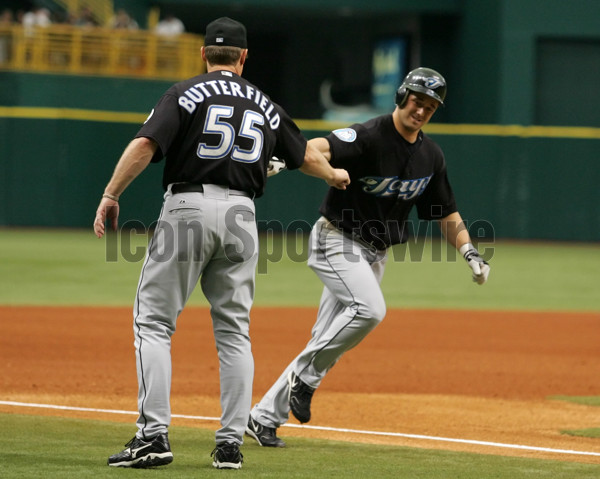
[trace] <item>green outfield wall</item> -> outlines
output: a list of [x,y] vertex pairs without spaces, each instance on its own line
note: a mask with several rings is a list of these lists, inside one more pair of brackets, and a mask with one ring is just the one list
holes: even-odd
[[[122,0],[114,5],[127,8],[141,20],[153,4],[173,11],[185,20],[190,31],[203,32],[207,22],[216,16],[227,15],[243,18],[248,27],[252,55],[243,75],[266,90],[296,118],[321,118],[319,94],[324,79],[337,80],[342,87],[370,87],[373,46],[380,38],[406,37],[411,45],[408,66],[427,65],[441,71],[449,82],[447,107],[439,110],[426,131],[443,147],[461,212],[474,229],[472,233],[507,238],[599,241],[600,237],[600,90],[597,85],[600,74],[600,1],[596,0],[447,0],[367,2],[363,0],[321,2],[314,0],[293,0],[284,4],[274,0],[245,0],[229,6],[220,1],[170,0]],[[90,227],[98,200],[121,152],[170,83],[160,81],[19,73],[0,70],[0,226]],[[256,202],[261,229],[307,229],[318,215],[318,207],[327,188],[322,182],[293,171],[271,178],[266,195]],[[161,205],[161,165],[152,165],[131,186],[122,198],[121,224],[147,227],[153,223]],[[308,138],[347,124],[329,124],[322,121],[297,120]]]
[[[63,78],[32,75],[0,74],[2,102],[0,108],[0,226],[90,227],[101,194],[124,147],[135,134],[156,100],[168,85],[160,82],[136,82],[134,87],[126,80],[68,78],[66,84]],[[493,235],[500,238],[522,238],[600,241],[600,170],[599,166],[600,128],[564,128],[500,125],[430,124],[426,130],[444,149],[449,167],[449,172],[462,214],[475,228],[475,236]],[[286,172],[271,179],[265,196],[256,202],[261,229],[306,230],[318,215],[318,208],[327,186],[298,172]],[[155,221],[161,203],[161,164],[150,166],[127,190],[121,200],[121,225],[148,227]],[[320,136],[339,125],[319,121],[297,120],[307,137]],[[10,92],[6,87],[12,81],[15,88]]]

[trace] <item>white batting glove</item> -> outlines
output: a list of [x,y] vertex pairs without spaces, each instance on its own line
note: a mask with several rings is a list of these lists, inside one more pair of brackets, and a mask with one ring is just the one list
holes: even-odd
[[490,266],[480,255],[476,248],[470,243],[465,243],[459,250],[467,262],[467,263],[472,270],[472,275],[473,281],[480,285],[484,284],[488,278],[490,270]]
[[267,177],[270,177],[275,175],[287,169],[287,165],[286,165],[285,161],[273,156],[271,160],[269,162],[267,172]]

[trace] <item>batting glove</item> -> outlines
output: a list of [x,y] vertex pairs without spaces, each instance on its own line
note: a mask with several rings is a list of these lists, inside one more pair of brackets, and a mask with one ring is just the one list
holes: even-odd
[[279,158],[273,156],[271,160],[269,162],[267,172],[267,177],[270,177],[275,175],[287,169],[287,166],[284,160],[278,159]]
[[480,285],[484,284],[488,278],[490,270],[490,266],[480,255],[476,248],[470,243],[465,243],[459,250],[467,262],[467,263],[472,270],[473,281]]

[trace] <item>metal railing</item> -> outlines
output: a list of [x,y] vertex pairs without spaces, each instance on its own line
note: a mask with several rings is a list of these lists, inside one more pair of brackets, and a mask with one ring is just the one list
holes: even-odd
[[122,76],[153,79],[179,80],[206,72],[200,52],[203,41],[203,36],[186,33],[173,37],[162,37],[150,31],[138,30],[116,30],[104,28],[85,28],[66,25],[52,25],[44,28],[25,29],[21,26],[0,27],[0,70],[26,71],[107,76]]

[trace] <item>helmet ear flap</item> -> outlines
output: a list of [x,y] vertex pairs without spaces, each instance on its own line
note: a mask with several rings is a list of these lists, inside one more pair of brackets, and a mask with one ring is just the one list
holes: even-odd
[[400,86],[397,91],[396,94],[395,101],[396,105],[400,108],[404,107],[407,101],[409,92],[408,89],[403,86]]

